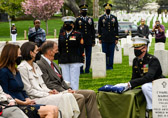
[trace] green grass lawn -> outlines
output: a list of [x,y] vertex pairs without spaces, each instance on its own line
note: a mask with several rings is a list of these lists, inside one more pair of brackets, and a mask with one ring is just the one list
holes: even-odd
[[[24,40],[24,30],[26,30],[28,32],[29,27],[34,27],[33,20],[27,20],[23,21],[15,21],[11,23],[15,23],[17,30],[17,40]],[[57,31],[57,36],[58,36],[60,29],[63,23],[61,20],[61,18],[56,18],[54,19],[48,20],[49,32],[47,36],[47,38],[54,38],[54,29],[58,30]],[[0,22],[0,41],[5,41],[9,40],[7,41],[11,40],[10,35],[9,31],[10,33],[9,23],[7,22]],[[41,21],[41,28],[42,28],[46,30],[46,27],[45,22]]]
[[[79,88],[82,89],[91,89],[97,91],[97,89],[103,86],[103,85],[110,84],[124,83],[129,81],[131,78],[132,68],[129,64],[128,60],[128,56],[123,56],[123,59],[122,64],[114,64],[114,68],[111,72],[111,70],[107,70],[107,75],[105,78],[93,79],[92,78],[92,74],[84,74],[80,75],[80,83]],[[14,22],[16,25],[18,32],[17,40],[23,40],[24,38],[24,30],[28,30],[29,27],[33,27],[33,22],[32,20],[29,20],[25,21],[18,21]],[[59,33],[59,31],[63,23],[61,20],[61,18],[56,18],[48,21],[49,31],[49,36],[48,34],[47,38],[54,38],[54,29],[57,29],[57,37]],[[11,40],[9,34],[9,23],[7,22],[0,22],[0,41],[7,41]],[[154,53],[154,38],[153,41],[149,51],[150,55]],[[41,25],[41,27],[45,29],[45,24],[42,20]],[[168,50],[168,45],[167,47],[168,39],[166,42],[166,50]],[[166,30],[168,29],[167,27],[168,25],[164,23]],[[99,19],[95,19],[96,22]]]

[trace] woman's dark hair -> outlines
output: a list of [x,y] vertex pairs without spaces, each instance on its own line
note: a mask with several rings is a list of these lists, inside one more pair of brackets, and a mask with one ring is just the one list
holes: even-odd
[[17,45],[11,44],[6,44],[3,49],[1,53],[0,60],[0,68],[2,68],[6,67],[12,72],[15,70],[17,70],[15,66],[16,64],[16,62],[15,62],[18,56],[18,49],[21,48]]
[[28,61],[32,59],[31,54],[30,56],[30,51],[32,51],[33,52],[35,48],[36,44],[33,42],[28,42],[24,43],[21,47],[21,53],[23,60],[24,60]]
[[58,44],[56,42],[52,41],[47,41],[43,43],[41,47],[41,50],[42,54],[46,54],[49,49],[53,49],[54,48],[54,44]]

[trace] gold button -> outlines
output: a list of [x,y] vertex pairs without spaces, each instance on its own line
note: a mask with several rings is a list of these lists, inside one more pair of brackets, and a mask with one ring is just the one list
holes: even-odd
[[142,64],[142,62],[139,63]]
[[68,49],[68,47],[65,48]]
[[87,32],[84,33],[87,34]]
[[65,44],[68,45],[68,43]]
[[68,40],[65,41],[68,42]]
[[109,31],[110,33],[110,30]]
[[67,54],[69,52],[67,49]]
[[135,72],[138,73],[138,71]]

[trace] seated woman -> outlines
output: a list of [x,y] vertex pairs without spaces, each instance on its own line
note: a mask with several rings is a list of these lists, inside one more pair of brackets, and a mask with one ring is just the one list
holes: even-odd
[[0,106],[1,104],[0,112],[0,116],[7,118],[29,118],[22,112],[24,111],[21,111],[18,107],[14,106],[15,104],[15,100],[13,99],[12,98],[10,95],[4,93],[2,88],[0,85]]
[[[40,105],[36,104],[34,100],[29,99],[25,91],[23,91],[24,86],[23,85],[20,74],[16,68],[16,62],[18,62],[19,58],[18,58],[20,54],[20,50],[19,46],[11,44],[6,44],[8,45],[5,45],[2,51],[0,58],[0,84],[2,87],[4,92],[12,96],[12,98],[14,98],[16,102],[26,114],[29,118],[39,118],[37,117],[46,118],[57,118],[58,116],[58,109],[56,106],[48,105]],[[28,114],[26,108],[30,108],[31,110],[28,111]]]
[[79,109],[78,105],[75,98],[74,97],[71,93],[59,93],[55,90],[52,90],[48,89],[43,80],[41,74],[42,76],[42,73],[38,65],[35,63],[34,62],[36,55],[38,52],[38,47],[32,42],[25,42],[21,47],[21,54],[24,61],[22,61],[20,65],[19,64],[18,69],[21,75],[23,83],[24,83],[24,89],[31,98],[35,100],[35,102],[39,104],[56,105],[62,112],[62,114],[63,118],[77,118],[80,112]]

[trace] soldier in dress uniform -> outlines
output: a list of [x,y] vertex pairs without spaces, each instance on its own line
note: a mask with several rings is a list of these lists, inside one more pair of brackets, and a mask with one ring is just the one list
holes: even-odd
[[106,52],[106,68],[109,69],[113,69],[113,61],[115,45],[118,43],[118,24],[117,17],[113,16],[115,15],[110,14],[110,13],[112,6],[112,5],[107,3],[104,5],[106,14],[103,15],[99,18],[98,25],[99,41],[102,45],[102,50],[105,54]]
[[[96,45],[95,44],[95,35],[94,22],[92,18],[87,16],[88,5],[84,4],[79,6],[80,8],[81,16],[79,16],[76,20],[75,27],[77,31],[81,32],[82,35],[84,40],[84,46],[86,57],[86,64],[85,73],[89,73],[89,71],[91,60],[92,46]],[[83,69],[83,65],[81,68],[81,73],[84,73]]]
[[78,90],[79,84],[80,68],[83,64],[84,60],[84,41],[82,37],[81,33],[74,30],[74,24],[76,19],[74,17],[70,16],[65,16],[67,17],[63,17],[62,19],[64,22],[63,28],[60,32],[58,43],[59,56],[58,63],[59,63],[62,70],[62,75],[64,79],[65,80],[71,83],[71,86],[73,90]]
[[15,24],[16,23],[12,23],[12,24],[11,30],[12,42],[16,42],[17,30]]
[[135,57],[133,61],[132,72],[132,76],[131,80],[127,83],[123,83],[115,85],[117,86],[124,86],[125,88],[125,90],[132,89],[136,87],[141,85],[142,91],[146,99],[147,103],[146,109],[147,111],[147,116],[145,117],[149,118],[149,112],[151,117],[152,105],[152,81],[160,78],[164,78],[163,74],[162,76],[162,71],[161,66],[159,61],[156,57],[152,55],[147,53],[147,49],[149,41],[149,39],[140,37],[135,37],[133,40],[134,53],[136,57]]

